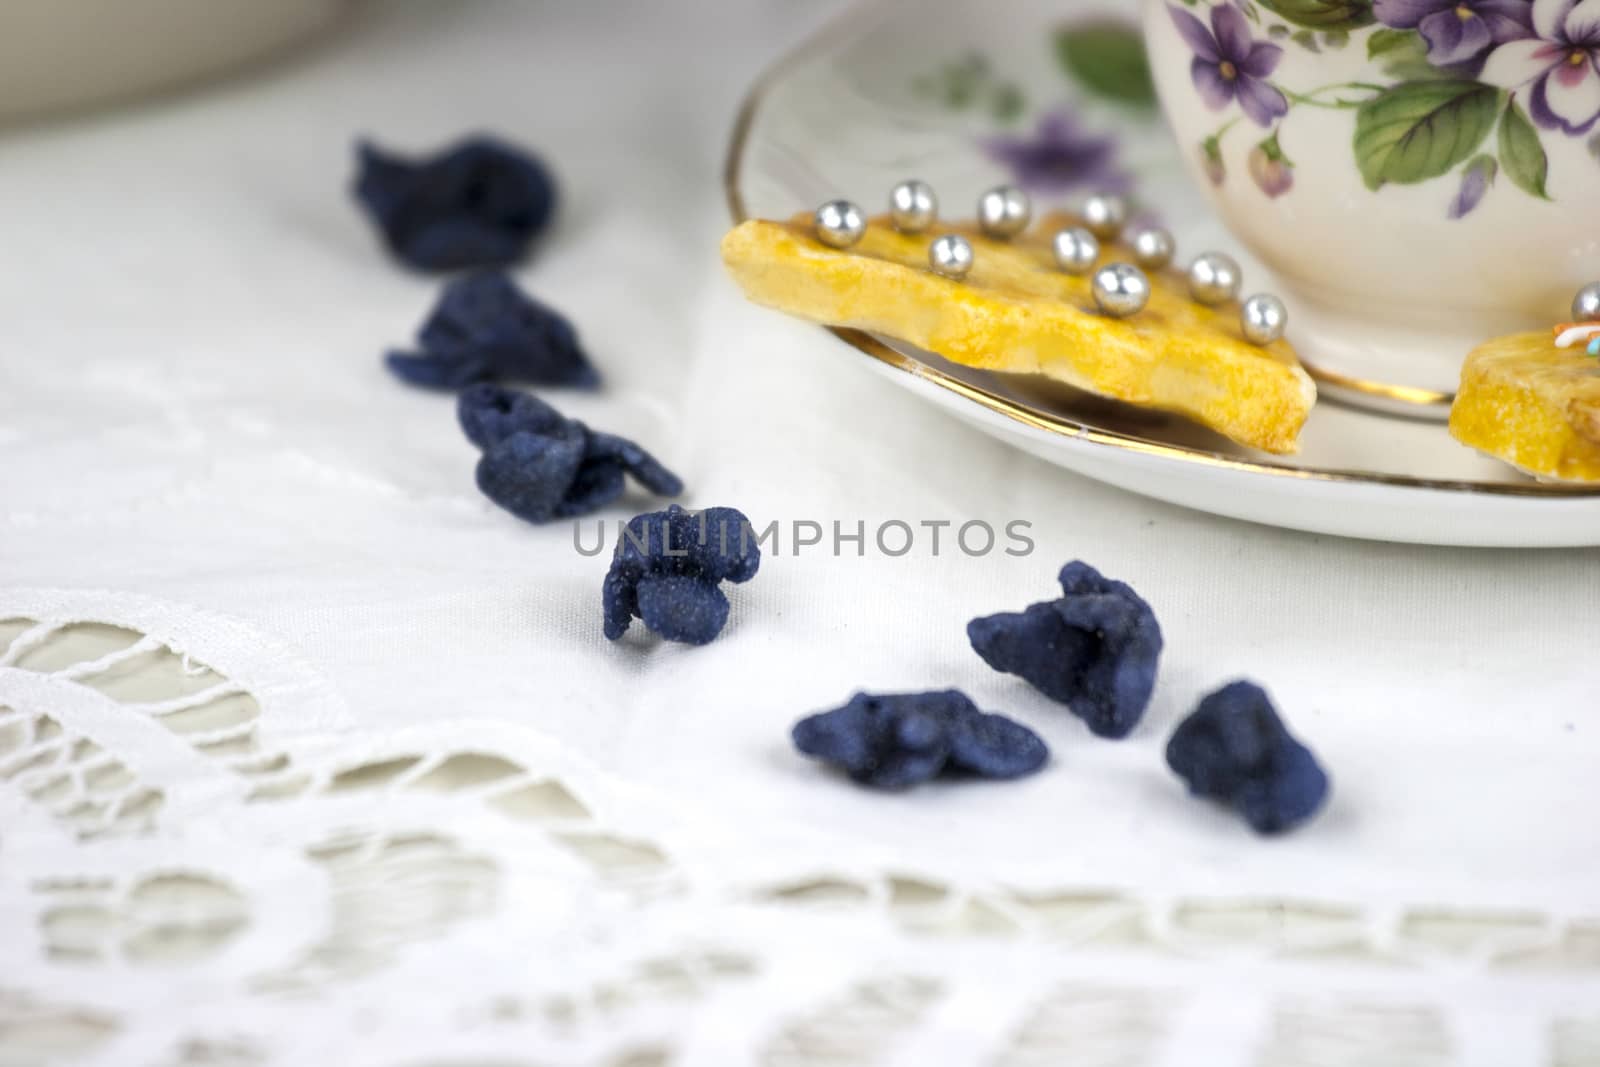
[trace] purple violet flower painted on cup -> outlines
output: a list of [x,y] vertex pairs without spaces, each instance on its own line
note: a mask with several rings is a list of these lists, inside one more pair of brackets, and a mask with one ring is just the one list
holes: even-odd
[[1492,51],[1482,72],[1482,81],[1499,88],[1514,89],[1531,86],[1529,111],[1535,123],[1547,129],[1558,129],[1573,137],[1585,134],[1600,121],[1600,0],[1534,0],[1531,11],[1535,38],[1508,42]]
[[1266,128],[1288,112],[1288,102],[1283,93],[1265,80],[1276,68],[1282,56],[1282,49],[1271,43],[1253,41],[1245,15],[1236,7],[1225,2],[1210,9],[1210,29],[1192,14],[1170,5],[1168,11],[1180,34],[1194,54],[1191,66],[1192,79],[1201,97],[1212,110],[1221,110],[1236,98],[1243,112],[1258,125]]
[[1492,185],[1498,172],[1498,165],[1493,156],[1484,155],[1477,158],[1462,174],[1461,185],[1447,212],[1447,217],[1452,220],[1463,218],[1477,207]]
[[1530,0],[1375,0],[1372,13],[1385,26],[1396,29],[1419,31],[1427,47],[1428,60],[1435,66],[1449,66],[1475,62],[1496,46],[1531,36]]
[[1015,137],[998,136],[985,139],[982,146],[988,156],[1008,169],[1017,185],[1031,192],[1043,194],[1066,193],[1083,187],[1098,192],[1127,192],[1133,180],[1117,163],[1117,143],[1114,136],[1086,133],[1073,114],[1058,110],[1041,116],[1031,136]]

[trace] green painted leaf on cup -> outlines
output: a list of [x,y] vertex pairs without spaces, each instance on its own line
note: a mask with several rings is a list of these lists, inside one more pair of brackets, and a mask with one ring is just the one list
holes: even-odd
[[1508,101],[1500,119],[1498,138],[1498,149],[1501,165],[1511,181],[1526,192],[1543,199],[1548,199],[1546,184],[1548,173],[1548,159],[1536,131],[1514,98]]
[[1466,172],[1474,172],[1481,176],[1485,183],[1492,185],[1499,171],[1498,163],[1494,156],[1485,153],[1479,155],[1472,160],[1465,169]]
[[1365,27],[1374,21],[1372,0],[1258,0],[1261,6],[1295,25],[1314,30],[1351,30]]
[[1383,28],[1372,33],[1367,39],[1367,55],[1369,59],[1376,59],[1398,51],[1408,51],[1419,43],[1419,35],[1410,30]]
[[1473,154],[1496,122],[1501,90],[1473,81],[1408,82],[1392,87],[1362,105],[1357,113],[1354,149],[1362,175],[1369,188],[1376,189],[1386,183],[1412,184],[1441,176]]
[[1427,45],[1421,34],[1414,30],[1378,29],[1367,38],[1367,57],[1377,62],[1389,77],[1398,81],[1459,80],[1459,76],[1446,68],[1435,67],[1427,58]]
[[1140,33],[1134,25],[1118,21],[1097,21],[1071,25],[1058,30],[1055,37],[1056,56],[1064,70],[1091,93],[1117,102],[1143,107],[1154,106],[1156,98],[1147,57]]

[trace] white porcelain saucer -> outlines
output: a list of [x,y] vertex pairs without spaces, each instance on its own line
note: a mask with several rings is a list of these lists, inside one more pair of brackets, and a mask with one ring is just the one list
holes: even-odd
[[[984,188],[1019,176],[994,150],[995,139],[1039,145],[1037,122],[1046,115],[1067,116],[1075,132],[1058,152],[1041,152],[1037,171],[1082,180],[1036,194],[1036,203],[1070,203],[1117,170],[1130,177],[1133,196],[1176,234],[1181,255],[1215,247],[1243,262],[1251,289],[1271,289],[1271,277],[1226,234],[1182,169],[1177,147],[1135,83],[1120,83],[1132,18],[1117,0],[1009,0],[1002,4],[973,4],[962,0],[882,0],[859,9],[776,65],[755,85],[735,125],[727,158],[726,191],[734,219],[788,216],[840,195],[876,211],[895,182],[914,175],[934,184],[948,214],[965,213]],[[1542,485],[1456,443],[1441,425],[1337,405],[1328,384],[1303,433],[1301,454],[1283,459],[1251,453],[1181,419],[1134,410],[1037,379],[971,370],[884,338],[838,329],[818,338],[984,431],[1061,466],[1138,493],[1217,514],[1300,530],[1371,539],[1458,546],[1571,547],[1600,545],[1600,489]],[[1093,166],[1085,138],[1113,138],[1109,160]]]

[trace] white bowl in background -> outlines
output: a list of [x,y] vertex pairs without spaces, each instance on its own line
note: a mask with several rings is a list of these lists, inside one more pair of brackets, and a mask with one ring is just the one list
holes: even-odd
[[347,0],[48,0],[0,0],[0,123],[116,101],[221,74],[285,48],[328,26]]

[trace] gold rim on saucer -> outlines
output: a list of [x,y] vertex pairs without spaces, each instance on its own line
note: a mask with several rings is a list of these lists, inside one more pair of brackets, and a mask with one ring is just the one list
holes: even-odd
[[1365,379],[1330,370],[1302,357],[1300,363],[1327,398],[1377,413],[1440,421],[1446,419],[1456,394],[1423,387],[1409,386]]

